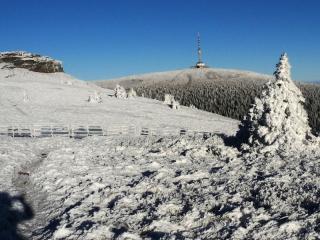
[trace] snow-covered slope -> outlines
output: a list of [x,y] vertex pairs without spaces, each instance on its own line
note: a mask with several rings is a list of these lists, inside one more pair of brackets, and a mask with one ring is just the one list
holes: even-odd
[[129,76],[115,79],[94,81],[96,84],[102,87],[113,89],[118,83],[126,88],[136,87],[142,84],[151,84],[162,81],[168,81],[173,82],[182,83],[194,80],[203,80],[207,81],[224,80],[234,80],[238,81],[245,80],[260,80],[264,82],[272,78],[272,76],[261,74],[256,73],[248,71],[237,70],[227,69],[206,68],[204,69],[187,69],[165,72],[160,72]]
[[[17,68],[11,69],[7,69],[0,65],[0,125],[5,126],[17,124],[23,125],[34,124],[61,124],[65,125],[74,124],[109,126],[115,124],[158,128],[167,127],[186,128],[192,130],[197,130],[228,133],[234,133],[237,127],[238,122],[234,120],[217,115],[198,110],[183,107],[178,111],[174,111],[159,101],[142,98],[118,99],[110,96],[114,92],[99,87],[91,83],[78,80],[64,73],[39,73]],[[95,95],[96,91],[100,94],[102,99],[102,103],[98,103],[88,102],[89,95]]]

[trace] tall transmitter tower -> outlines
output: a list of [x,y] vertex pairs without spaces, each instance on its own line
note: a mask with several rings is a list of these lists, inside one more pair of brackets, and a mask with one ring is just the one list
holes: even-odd
[[198,31],[197,38],[197,47],[198,61],[195,66],[192,67],[195,68],[207,68],[208,66],[203,62],[202,61],[202,52],[201,45],[200,34]]

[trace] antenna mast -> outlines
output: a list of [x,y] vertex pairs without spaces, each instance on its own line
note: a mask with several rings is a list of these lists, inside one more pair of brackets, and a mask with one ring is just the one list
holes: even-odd
[[200,38],[200,34],[198,31],[197,35],[198,49],[198,63],[201,63],[202,61],[202,56],[201,43]]
[[194,67],[192,68],[207,68],[206,64],[202,62],[202,54],[201,43],[200,34],[198,31],[197,36],[197,47],[198,61]]

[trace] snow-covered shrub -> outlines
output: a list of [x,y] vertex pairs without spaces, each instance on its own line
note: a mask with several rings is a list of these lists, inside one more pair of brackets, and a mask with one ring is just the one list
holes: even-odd
[[101,94],[95,91],[94,94],[95,95],[89,95],[88,99],[87,101],[91,103],[101,103],[102,101],[102,99]]
[[127,94],[125,89],[121,86],[117,84],[115,89],[114,90],[114,95],[116,98],[120,98],[124,99],[127,98]]
[[168,105],[169,106],[173,109],[178,109],[180,108],[180,104],[179,102],[175,100],[174,96],[169,94],[165,94],[164,104]]
[[176,110],[180,109],[180,103],[178,101],[174,100],[171,105],[169,105],[172,109],[176,109]]
[[164,99],[164,104],[168,105],[172,104],[172,101],[174,101],[174,96],[169,94],[165,94]]
[[305,100],[300,91],[291,79],[290,72],[291,67],[288,60],[287,54],[282,54],[279,62],[276,66],[276,70],[274,74],[275,79],[267,83],[265,89],[263,90],[261,98],[256,98],[255,102],[244,119],[241,123],[239,132],[237,133],[237,137],[243,139],[246,144],[242,146],[261,152],[271,152],[279,149],[282,150],[289,150],[300,149],[310,135],[310,128],[308,124],[308,117],[303,105]]
[[131,87],[128,93],[128,98],[132,98],[137,97],[137,95],[136,91],[132,88]]
[[30,99],[26,91],[24,91],[23,94],[23,102],[29,102]]

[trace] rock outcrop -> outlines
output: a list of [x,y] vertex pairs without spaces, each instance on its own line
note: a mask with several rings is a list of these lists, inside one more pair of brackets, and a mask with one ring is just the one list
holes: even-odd
[[0,53],[0,63],[8,63],[7,68],[24,68],[30,70],[30,71],[46,73],[62,72],[64,71],[63,69],[62,62],[58,61],[46,56],[43,56],[36,54],[29,53],[21,51],[16,51],[18,52],[4,52]]

